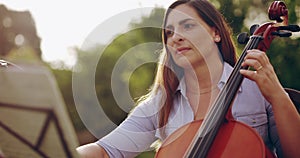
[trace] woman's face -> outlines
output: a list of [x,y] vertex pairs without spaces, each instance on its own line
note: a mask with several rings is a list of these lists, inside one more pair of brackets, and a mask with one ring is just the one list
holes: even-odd
[[209,27],[198,15],[196,11],[191,7],[187,5],[183,4],[176,7],[169,14],[167,19],[166,24],[165,32],[167,36],[166,40],[167,48],[171,54],[176,64],[177,64],[181,67],[185,68],[189,68],[202,64],[206,60],[213,54],[212,50],[218,50],[214,40],[217,37],[219,37],[214,28]]

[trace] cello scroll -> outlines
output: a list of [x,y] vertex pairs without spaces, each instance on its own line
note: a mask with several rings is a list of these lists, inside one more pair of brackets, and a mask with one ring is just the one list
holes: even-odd
[[[280,1],[274,1],[270,6],[268,10],[268,15],[270,20],[275,20],[275,22],[269,22],[265,23],[260,26],[256,24],[251,27],[250,29],[251,35],[256,36],[261,36],[262,40],[258,46],[258,49],[265,51],[269,48],[272,41],[275,37],[290,37],[292,34],[292,32],[298,32],[300,31],[300,27],[297,25],[289,25],[288,22],[288,10],[284,2]],[[247,33],[240,33],[238,37],[238,43],[242,44],[246,44],[249,40],[251,38],[249,38]]]

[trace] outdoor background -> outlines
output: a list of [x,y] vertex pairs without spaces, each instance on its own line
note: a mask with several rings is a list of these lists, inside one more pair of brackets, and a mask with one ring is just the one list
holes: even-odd
[[[18,64],[19,62],[33,64],[42,63],[48,66],[55,76],[64,99],[65,103],[79,140],[80,144],[83,144],[95,141],[98,137],[106,133],[101,134],[101,129],[98,129],[99,135],[93,136],[82,122],[77,112],[72,91],[72,75],[73,71],[72,66],[68,65],[62,61],[45,61],[42,57],[43,51],[41,48],[41,42],[43,42],[43,37],[37,34],[38,31],[35,25],[35,20],[29,11],[16,11],[8,8],[0,2],[0,58]],[[115,124],[119,124],[127,115],[127,111],[122,110],[117,104],[113,96],[111,88],[111,77],[114,66],[123,53],[135,46],[140,44],[152,42],[161,42],[161,28],[142,27],[148,24],[154,24],[161,25],[165,9],[161,7],[156,7],[149,15],[145,15],[139,20],[133,19],[128,26],[130,28],[140,28],[121,33],[108,43],[99,43],[89,50],[83,49],[79,46],[74,46],[73,48],[76,65],[82,65],[82,71],[89,70],[89,61],[93,59],[95,54],[102,51],[102,55],[97,66],[95,74],[95,85],[97,96],[104,111],[107,115]],[[271,47],[267,52],[268,55],[282,84],[286,87],[300,90],[300,61],[300,49],[299,45],[300,41],[300,36],[298,32],[290,38],[276,38],[272,43]],[[235,40],[238,34],[242,32],[249,32],[249,27],[253,24],[261,24],[269,21],[267,14],[267,9],[272,1],[268,0],[211,0],[223,14],[233,30],[233,36]],[[133,100],[147,93],[153,81],[156,66],[155,63],[148,63],[139,67],[131,74],[128,87]],[[289,24],[300,24],[300,3],[296,0],[286,0],[285,2],[289,10]],[[155,56],[159,56],[159,51],[154,51],[150,49],[144,49],[145,55],[150,54]],[[137,63],[144,59],[132,58],[128,63],[132,64]],[[152,156],[154,154],[150,152],[139,156],[142,157]],[[236,43],[240,53],[244,46]],[[85,84],[78,85],[85,90]],[[132,73],[124,71],[124,76]],[[94,121],[99,125],[102,121]],[[88,108],[88,99],[85,102]],[[98,125],[99,128],[104,126]],[[86,94],[88,98],[90,94]],[[157,50],[161,49],[158,46]]]

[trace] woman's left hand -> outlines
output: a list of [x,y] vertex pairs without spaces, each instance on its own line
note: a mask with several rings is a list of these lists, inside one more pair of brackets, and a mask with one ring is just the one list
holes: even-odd
[[256,82],[260,90],[265,98],[270,102],[275,101],[278,97],[278,95],[283,95],[285,92],[275,72],[273,67],[270,62],[268,57],[267,57],[266,53],[257,49],[251,49],[253,50],[248,50],[243,63],[242,62],[242,66],[249,66],[255,69],[257,71],[249,70],[240,70],[240,73],[246,77],[247,78]]

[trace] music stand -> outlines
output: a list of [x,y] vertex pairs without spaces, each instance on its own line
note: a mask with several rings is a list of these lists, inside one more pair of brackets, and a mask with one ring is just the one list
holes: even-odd
[[6,157],[52,157],[78,157],[76,150],[75,150],[79,143],[78,142],[75,131],[73,127],[60,92],[55,79],[47,68],[40,65],[21,65],[22,69],[15,67],[0,67],[0,149]]

